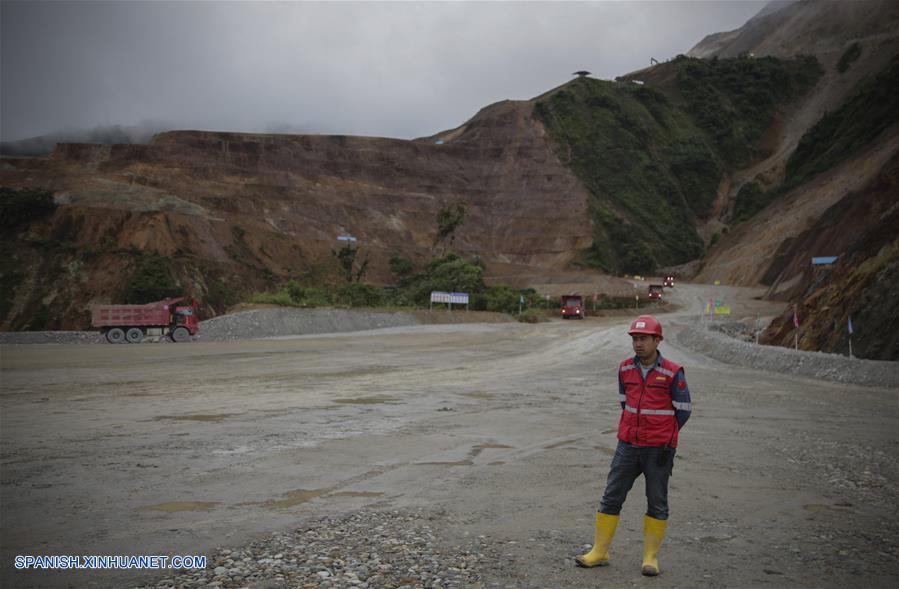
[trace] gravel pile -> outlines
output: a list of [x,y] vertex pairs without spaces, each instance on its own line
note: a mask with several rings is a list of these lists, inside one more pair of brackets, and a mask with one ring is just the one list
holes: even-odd
[[485,586],[478,571],[496,557],[488,552],[493,549],[483,536],[469,540],[463,545],[443,545],[428,522],[441,519],[443,514],[420,510],[362,511],[346,515],[318,519],[292,532],[278,533],[237,548],[221,549],[209,557],[206,570],[182,572],[142,586],[156,589],[213,587],[258,589],[295,588],[397,588],[420,589],[436,587],[480,588]]
[[200,341],[224,341],[253,338],[360,331],[380,328],[418,325],[417,321],[413,314],[398,312],[376,312],[360,310],[325,309],[269,308],[245,311],[221,316],[201,322],[199,334],[196,339]]
[[844,383],[886,387],[899,387],[899,362],[865,360],[818,352],[800,351],[782,347],[758,345],[734,339],[722,333],[693,326],[678,329],[675,338],[678,343],[724,363],[781,373],[825,379]]

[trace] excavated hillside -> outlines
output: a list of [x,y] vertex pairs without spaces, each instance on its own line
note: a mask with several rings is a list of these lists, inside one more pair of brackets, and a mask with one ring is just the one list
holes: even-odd
[[[897,201],[896,160],[899,154],[899,95],[894,91],[899,80],[899,4],[886,0],[867,0],[859,2],[807,1],[772,5],[738,30],[708,36],[688,53],[692,56],[714,59],[747,54],[788,58],[801,54],[815,55],[825,72],[812,91],[771,128],[772,155],[733,174],[721,191],[720,217],[710,224],[720,239],[704,260],[698,279],[704,281],[721,280],[732,284],[769,286],[767,298],[793,302],[803,320],[798,344],[805,349],[848,352],[847,316],[852,315],[856,331],[855,354],[867,358],[899,360],[899,338],[871,333],[884,328],[882,311],[892,306],[893,294],[899,286],[895,272],[888,269],[896,262],[890,246],[899,226],[891,209]],[[769,344],[794,345],[794,334],[790,311],[769,327],[762,339]],[[812,267],[812,256],[840,256],[834,269]],[[752,214],[739,218],[739,208],[749,208]]]
[[578,250],[590,246],[592,229],[587,212],[587,193],[576,177],[560,163],[542,127],[531,116],[531,103],[506,101],[485,108],[450,139],[409,141],[364,137],[263,135],[183,131],[158,134],[149,145],[104,145],[60,144],[50,158],[5,158],[0,171],[0,185],[51,190],[59,207],[47,218],[17,225],[4,240],[3,329],[84,328],[90,302],[121,301],[130,279],[147,260],[148,251],[162,257],[177,284],[202,299],[207,313],[217,314],[252,290],[261,290],[294,276],[313,284],[335,275],[337,265],[331,251],[341,246],[336,237],[347,234],[356,237],[360,254],[369,257],[368,280],[388,280],[388,257],[399,251],[417,261],[429,258],[434,247],[438,210],[450,203],[463,203],[467,209],[466,221],[455,233],[452,248],[461,255],[477,255],[486,261],[563,268]]

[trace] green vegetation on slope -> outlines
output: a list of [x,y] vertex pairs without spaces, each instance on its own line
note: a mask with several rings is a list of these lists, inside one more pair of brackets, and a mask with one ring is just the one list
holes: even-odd
[[899,100],[899,55],[896,55],[886,69],[876,76],[860,83],[858,91],[837,110],[827,114],[809,131],[804,135],[787,164],[786,188],[797,186],[808,179],[837,165],[871,142],[882,132],[898,120]]
[[678,61],[677,88],[686,101],[689,113],[714,142],[722,159],[729,164],[738,165],[762,155],[757,144],[765,130],[770,126],[778,107],[800,96],[813,86],[823,72],[814,57],[803,57],[790,61],[783,61],[773,57],[754,58],[716,59],[707,60],[679,57]]
[[693,216],[706,213],[713,199],[722,170],[711,144],[684,113],[672,105],[665,94],[650,88],[583,78],[535,105],[535,116],[547,127],[558,144],[560,157],[586,185],[591,194],[591,212],[598,228],[593,247],[584,260],[611,272],[649,273],[659,264],[675,264],[693,259],[702,254],[702,243],[693,226]]
[[584,182],[591,195],[590,209],[597,229],[592,247],[582,255],[581,262],[600,267],[609,272],[651,273],[658,265],[680,264],[703,255],[703,245],[695,229],[695,219],[709,214],[723,173],[760,154],[757,143],[774,118],[777,107],[807,91],[822,73],[815,58],[801,58],[787,63],[771,57],[703,60],[681,57],[664,67],[677,67],[676,81],[665,86],[653,87],[580,78],[535,104],[534,116],[545,125],[558,146],[559,158]]

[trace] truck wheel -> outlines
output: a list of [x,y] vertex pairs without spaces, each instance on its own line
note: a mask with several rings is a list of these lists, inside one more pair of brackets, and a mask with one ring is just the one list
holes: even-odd
[[106,334],[106,338],[109,343],[117,344],[122,343],[125,339],[125,332],[120,328],[114,328],[109,330]]
[[143,340],[144,335],[141,329],[134,327],[128,329],[125,335],[125,338],[128,343],[139,343]]
[[175,342],[181,343],[190,341],[190,333],[188,329],[184,327],[176,327],[171,334],[171,339]]

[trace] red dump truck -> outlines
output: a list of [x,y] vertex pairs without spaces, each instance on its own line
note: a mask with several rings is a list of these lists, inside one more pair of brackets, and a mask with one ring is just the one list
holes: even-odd
[[561,298],[561,314],[563,319],[574,318],[583,319],[585,312],[583,295],[563,295]]
[[654,300],[661,300],[663,292],[663,285],[657,284],[650,284],[648,288],[648,295],[649,299]]
[[141,305],[95,305],[91,307],[92,326],[100,329],[109,343],[139,343],[145,336],[152,335],[158,336],[167,335],[175,342],[186,342],[198,332],[198,303],[194,298],[178,297]]

